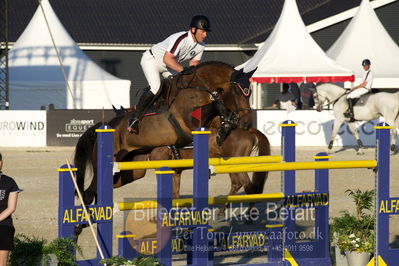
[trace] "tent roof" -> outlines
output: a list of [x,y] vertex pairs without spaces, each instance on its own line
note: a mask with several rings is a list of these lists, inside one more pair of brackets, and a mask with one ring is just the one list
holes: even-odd
[[252,77],[253,82],[263,83],[300,82],[340,82],[353,80],[354,76],[351,71],[340,66],[325,55],[324,51],[320,48],[307,31],[303,21],[299,13],[297,5],[295,0],[285,0],[282,12],[278,21],[273,31],[268,38],[251,59],[245,63],[244,70],[247,71],[259,67]]
[[[69,81],[85,81],[120,80],[120,79],[106,72],[83,53],[65,29],[52,8],[48,0],[42,0],[42,6],[46,16],[43,15],[43,11],[39,6],[30,22],[9,52],[10,81],[29,81],[33,80],[48,81],[64,81],[62,74],[59,60],[46,24],[46,18],[49,25],[66,72]],[[52,66],[51,74],[44,69],[43,67],[47,67]],[[24,75],[20,74],[23,69]]]
[[399,88],[399,70],[398,66],[399,58],[399,48],[381,23],[368,0],[363,0],[360,5],[356,14],[344,31],[327,52],[327,54],[338,63],[354,71],[357,78],[362,78],[364,70],[361,65],[362,60],[366,58],[370,59],[372,64],[372,68],[374,75],[373,87],[378,88]]
[[[117,105],[122,104],[126,107],[130,105],[129,97],[130,81],[117,78],[102,69],[83,53],[65,29],[57,17],[48,0],[41,0],[41,7],[39,6],[30,22],[9,53],[10,107],[14,109],[37,109],[41,106],[52,103],[58,108],[66,108],[71,109],[78,108],[89,109],[106,107],[111,108],[112,104]],[[55,49],[47,24],[49,25],[57,49]],[[63,74],[57,54],[57,50],[63,66],[64,72]]]

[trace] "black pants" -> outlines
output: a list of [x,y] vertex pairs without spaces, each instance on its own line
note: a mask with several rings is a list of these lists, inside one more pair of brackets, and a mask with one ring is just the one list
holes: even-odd
[[13,226],[1,225],[0,226],[0,250],[13,250],[14,248],[14,237],[15,229]]

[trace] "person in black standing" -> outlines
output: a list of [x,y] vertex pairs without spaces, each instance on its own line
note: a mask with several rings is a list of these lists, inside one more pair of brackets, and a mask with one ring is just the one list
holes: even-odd
[[15,212],[17,204],[18,195],[19,189],[15,181],[11,177],[4,175],[1,171],[3,164],[2,156],[0,152],[0,266],[6,266],[8,258],[9,253],[14,247],[14,235],[15,231],[12,220],[11,214]]
[[290,91],[293,96],[294,94],[296,107],[297,110],[301,110],[302,108],[301,93],[298,84],[294,82],[293,81],[290,85],[289,91]]

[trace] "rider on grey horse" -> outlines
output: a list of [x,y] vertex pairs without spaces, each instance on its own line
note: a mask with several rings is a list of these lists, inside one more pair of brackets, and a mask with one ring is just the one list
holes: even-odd
[[369,59],[364,59],[362,62],[363,69],[365,70],[363,80],[363,82],[357,86],[353,88],[351,92],[347,95],[347,98],[349,106],[348,110],[344,113],[344,116],[351,119],[351,122],[354,121],[354,115],[353,108],[355,101],[363,95],[371,91],[372,87],[373,79],[373,74],[370,68],[371,63]]

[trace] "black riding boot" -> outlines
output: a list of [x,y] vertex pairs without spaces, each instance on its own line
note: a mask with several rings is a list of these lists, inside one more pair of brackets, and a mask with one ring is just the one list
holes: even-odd
[[344,113],[344,116],[348,118],[350,118],[350,122],[353,122],[354,120],[354,115],[353,108],[355,99],[349,98],[350,99],[346,99],[348,100],[348,104],[349,106],[347,112]]
[[129,120],[129,128],[132,129],[133,133],[139,134],[139,125],[138,127],[139,122],[148,106],[153,100],[155,95],[149,90],[148,91],[144,91],[144,92],[140,98],[139,101],[136,106],[136,110],[130,115]]

